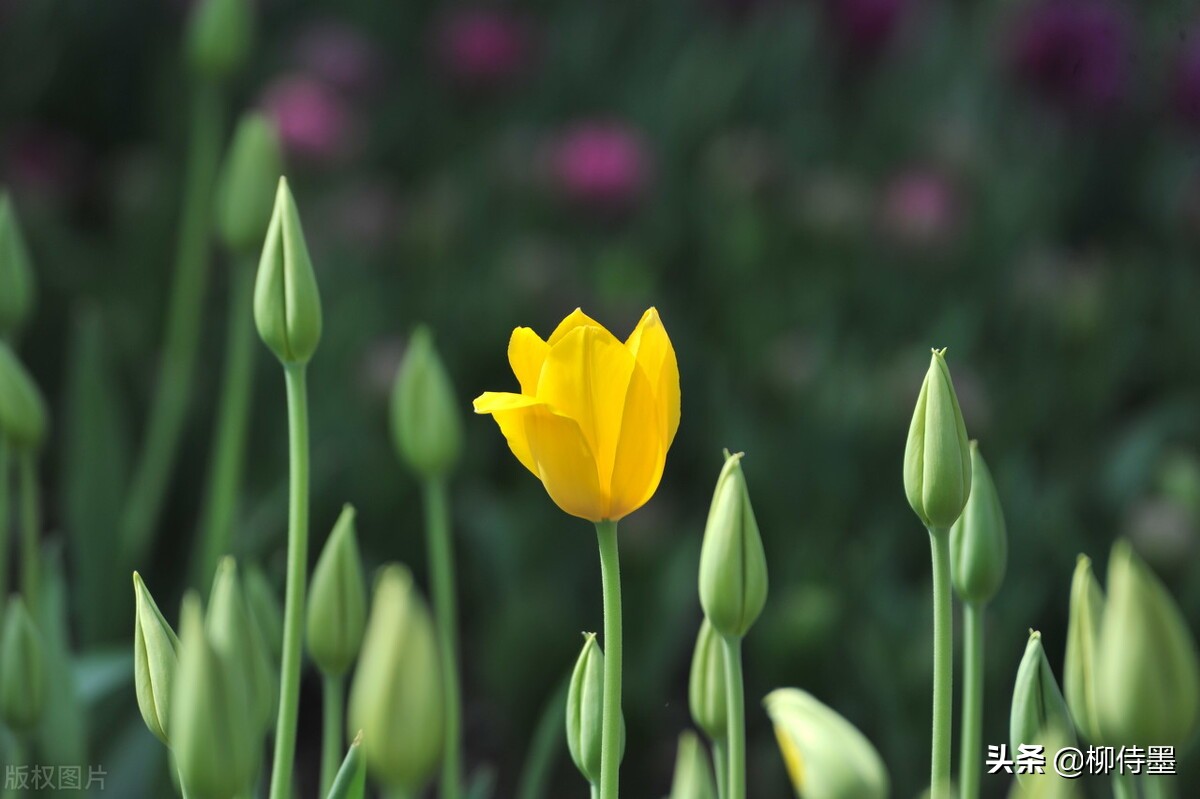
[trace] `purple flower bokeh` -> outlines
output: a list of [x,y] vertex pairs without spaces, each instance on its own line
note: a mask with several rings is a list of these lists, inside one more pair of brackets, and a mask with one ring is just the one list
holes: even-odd
[[322,21],[306,27],[297,38],[294,45],[294,54],[297,64],[307,73],[340,90],[358,94],[365,93],[378,83],[382,60],[377,50],[365,36],[353,27],[334,21]]
[[960,218],[960,197],[952,182],[939,171],[925,167],[913,167],[899,173],[885,187],[881,202],[881,224],[884,234],[901,245],[917,248],[936,248],[950,243],[958,233]]
[[560,134],[552,145],[550,157],[551,173],[556,186],[568,199],[584,204],[613,209],[628,207],[639,199],[648,186],[651,173],[651,156],[642,134],[625,123],[612,120],[590,120],[575,124]]
[[305,160],[320,162],[334,161],[346,155],[352,144],[355,122],[351,111],[336,92],[321,81],[299,74],[282,77],[271,83],[265,90],[262,97],[262,107],[275,124],[285,150],[290,154]]
[[532,56],[531,38],[527,26],[521,19],[500,10],[477,8],[457,11],[443,19],[437,29],[434,43],[439,67],[453,80],[465,86],[476,88],[491,88],[508,83],[526,68]]
[[1181,119],[1192,126],[1200,127],[1200,28],[1196,28],[1188,38],[1176,67],[1173,99],[1176,112]]
[[863,55],[872,56],[882,51],[892,39],[904,15],[912,4],[912,0],[828,0],[827,5],[831,21],[841,38],[855,51]]

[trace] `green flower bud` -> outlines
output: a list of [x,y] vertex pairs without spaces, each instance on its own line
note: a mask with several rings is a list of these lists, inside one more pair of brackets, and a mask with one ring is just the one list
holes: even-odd
[[0,339],[21,330],[30,314],[35,300],[35,283],[28,250],[17,218],[15,208],[7,192],[0,191]]
[[320,670],[327,675],[341,675],[349,669],[359,652],[366,621],[366,592],[356,537],[354,508],[347,503],[338,519],[317,562],[312,578],[307,617],[307,642],[310,655]]
[[377,581],[371,611],[349,697],[348,732],[361,730],[368,771],[384,786],[416,795],[429,780],[442,757],[443,727],[445,723],[440,666],[431,618],[424,601],[414,587],[410,571],[399,563],[383,567]]
[[[1076,745],[1074,741],[1069,739],[1060,732],[1050,731],[1038,742],[1043,745],[1046,758],[1046,767],[1044,773],[1021,774],[1019,779],[1013,782],[1009,794],[1010,799],[1082,799],[1083,794],[1079,786],[1080,780],[1059,776],[1053,766],[1053,755],[1063,748]],[[1009,755],[1015,756],[1016,752]]]
[[314,353],[321,337],[322,321],[320,297],[297,208],[285,178],[280,178],[273,212],[265,240],[255,286],[254,311],[256,326],[263,341],[284,364],[306,364]]
[[722,741],[727,735],[727,707],[725,654],[723,641],[708,621],[704,618],[695,645],[689,679],[689,707],[694,724],[712,741]]
[[1006,568],[1007,549],[1006,528],[1003,512],[990,472],[978,448],[978,442],[972,440],[969,445],[971,460],[971,492],[961,515],[951,529],[952,576],[955,589],[963,601],[979,604],[986,603],[996,594],[1002,583]]
[[251,565],[245,569],[244,584],[247,603],[271,658],[271,663],[277,665],[281,659],[283,630],[283,610],[273,587],[261,569]]
[[1092,571],[1090,559],[1080,554],[1072,581],[1068,629],[1063,672],[1064,695],[1076,728],[1082,737],[1094,744],[1103,743],[1098,720],[1098,707],[1100,703],[1096,683],[1096,655],[1105,601],[1103,592]]
[[199,598],[192,592],[184,600],[181,616],[180,658],[172,699],[169,732],[176,763],[188,796],[197,799],[231,799],[248,791],[256,775],[259,758],[260,730],[253,720],[246,683],[237,665],[229,661],[214,644],[206,630]]
[[807,799],[886,799],[889,793],[889,778],[885,765],[870,741],[845,718],[806,692],[798,689],[778,689],[765,697],[764,704],[774,726],[780,750],[796,794]]
[[942,350],[933,350],[931,363],[919,393],[907,440],[904,465],[904,482],[907,498],[914,511],[928,528],[949,529],[960,516],[971,492],[972,476],[970,448],[960,407]]
[[280,143],[273,125],[261,113],[248,113],[240,120],[218,180],[216,214],[217,228],[225,245],[236,253],[252,253],[262,246],[272,215],[276,189],[283,167]]
[[[580,772],[590,784],[598,785],[600,779],[604,682],[604,657],[594,633],[584,633],[585,642],[574,668],[569,686],[566,710],[566,736],[571,757]],[[623,759],[625,738],[623,713],[621,719],[621,752],[619,759]]]
[[236,668],[244,682],[250,703],[251,720],[262,730],[266,731],[273,720],[277,695],[275,671],[259,629],[248,608],[235,559],[226,556],[218,566],[212,589],[206,620],[209,640],[225,660]]
[[254,22],[249,0],[202,0],[193,8],[186,32],[188,62],[195,74],[213,80],[220,80],[230,76],[241,67],[245,60],[252,43]]
[[178,665],[179,639],[163,615],[139,574],[135,570],[133,577],[135,596],[135,622],[134,659],[135,690],[140,711],[149,730],[166,745],[170,746],[168,734],[173,687]]
[[0,639],[0,719],[15,732],[25,734],[32,733],[41,721],[45,700],[43,643],[36,626],[19,595],[12,595],[5,610],[2,635]]
[[7,344],[0,342],[0,431],[14,447],[26,450],[38,450],[44,442],[48,426],[46,406],[41,393],[31,376]]
[[365,792],[366,766],[362,751],[362,733],[360,730],[355,736],[327,794],[326,799],[363,799]]
[[685,731],[679,738],[676,761],[671,793],[669,799],[716,799],[717,793],[714,783],[713,773],[704,747],[697,735],[691,731]]
[[766,558],[740,463],[743,454],[730,455],[727,451],[725,464],[719,476],[707,520],[701,552],[699,576],[699,594],[704,613],[715,630],[722,636],[739,638],[745,635],[761,613],[766,601],[768,586]]
[[1097,717],[1107,743],[1127,745],[1183,745],[1195,731],[1200,713],[1200,672],[1195,641],[1182,614],[1162,583],[1133,551],[1127,540],[1115,543],[1109,560],[1107,601],[1101,623],[1096,662]]
[[1011,751],[1018,752],[1021,744],[1046,744],[1051,737],[1058,736],[1073,746],[1075,742],[1074,730],[1067,706],[1043,649],[1040,632],[1031,630],[1026,650],[1018,669],[1012,700],[1010,719]]
[[462,441],[462,422],[459,411],[459,403],[449,376],[436,350],[430,331],[424,325],[414,331],[393,387],[391,403],[391,425],[396,448],[402,459],[422,477],[431,478],[442,476],[451,470],[459,457]]

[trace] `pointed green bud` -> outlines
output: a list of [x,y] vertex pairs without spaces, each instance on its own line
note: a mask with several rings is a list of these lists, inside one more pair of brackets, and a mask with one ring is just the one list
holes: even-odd
[[28,250],[16,214],[13,202],[7,192],[0,191],[0,338],[5,338],[22,329],[30,315],[35,299],[35,283]]
[[197,799],[228,799],[245,793],[253,783],[258,766],[260,737],[253,719],[245,681],[236,665],[224,657],[207,632],[199,598],[192,592],[184,598],[181,614],[180,659],[173,692],[169,732],[176,763],[188,796]]
[[[566,736],[571,757],[579,771],[590,784],[598,786],[600,777],[604,683],[604,656],[594,633],[584,633],[584,645],[576,662],[569,685],[566,710]],[[618,759],[623,759],[625,740],[623,713],[621,719],[621,753]]]
[[1104,613],[1105,598],[1102,590],[1092,571],[1091,559],[1080,554],[1072,580],[1067,638],[1063,672],[1064,695],[1076,728],[1082,737],[1092,744],[1103,743],[1098,721],[1098,709],[1100,702],[1096,684],[1096,660],[1101,621]]
[[806,799],[887,799],[890,782],[886,767],[874,747],[865,736],[841,715],[806,692],[798,689],[778,689],[765,697],[764,704],[773,724],[782,756],[797,796]]
[[348,670],[359,653],[366,621],[366,591],[356,537],[354,508],[347,503],[338,519],[319,558],[312,576],[307,615],[307,642],[309,653],[319,669],[326,675],[341,675]]
[[248,113],[240,120],[218,179],[216,194],[216,214],[217,228],[225,246],[235,253],[254,253],[262,247],[272,214],[277,185],[283,170],[283,160],[278,136],[271,122],[260,113]]
[[1125,745],[1181,745],[1191,738],[1200,716],[1200,672],[1195,639],[1169,592],[1124,539],[1114,544],[1108,568],[1108,595],[1100,630],[1096,662],[1097,717],[1106,742]]
[[348,732],[361,730],[368,771],[384,786],[412,794],[419,793],[431,777],[442,756],[442,731],[445,723],[440,666],[432,622],[424,601],[416,589],[410,571],[398,563],[382,568],[375,587],[371,611],[349,697]]
[[1006,568],[1007,552],[1006,526],[1002,508],[990,472],[979,451],[978,442],[972,440],[969,445],[971,460],[971,491],[963,512],[951,529],[952,576],[955,589],[962,601],[980,604],[990,601],[1002,584]]
[[689,707],[694,724],[711,740],[720,741],[727,737],[727,704],[724,643],[706,618],[702,622],[693,653],[689,679]]
[[238,671],[244,683],[250,703],[251,720],[262,730],[267,730],[274,717],[277,688],[274,668],[259,629],[249,610],[235,560],[231,557],[224,557],[218,566],[211,593],[206,620],[209,639],[222,657]]
[[458,460],[462,444],[462,422],[459,410],[460,404],[449,376],[437,352],[429,329],[423,326],[414,331],[394,384],[391,401],[391,426],[396,449],[406,464],[425,479],[439,477],[450,471]]
[[189,65],[195,74],[211,80],[221,80],[229,77],[241,67],[245,61],[252,42],[254,22],[249,0],[201,0],[194,7],[187,25],[186,36],[187,53]]
[[135,620],[134,665],[135,687],[138,705],[147,727],[165,745],[170,746],[168,734],[173,687],[178,665],[179,639],[163,615],[139,574],[135,570],[133,577],[135,596]]
[[9,600],[4,614],[2,635],[0,635],[0,720],[14,731],[23,734],[31,733],[41,721],[45,700],[45,682],[43,645],[40,634],[21,597],[14,594]]
[[0,342],[0,431],[15,448],[26,450],[39,450],[46,439],[48,424],[46,406],[42,395],[32,377],[7,344]]
[[273,587],[261,569],[251,565],[245,569],[244,582],[246,600],[274,666],[278,666],[282,651],[283,625],[283,609]]
[[280,178],[272,217],[267,231],[255,285],[254,312],[257,329],[263,341],[284,364],[306,364],[315,352],[322,333],[322,316],[319,292],[298,212],[286,179]]
[[[1046,756],[1046,766],[1044,774],[1021,774],[1019,780],[1013,781],[1009,794],[1010,799],[1083,799],[1083,793],[1079,786],[1081,779],[1060,777],[1053,766],[1054,754],[1066,747],[1074,747],[1076,743],[1059,732],[1050,731],[1038,742],[1043,745]],[[1010,757],[1015,757],[1017,753],[1010,753]]]
[[362,751],[362,733],[360,730],[355,736],[337,773],[325,799],[363,799],[365,792],[366,766]]
[[904,482],[907,498],[914,511],[928,528],[949,529],[961,514],[972,489],[971,455],[964,421],[945,358],[945,349],[935,350],[918,397],[907,440],[904,465]]
[[1040,744],[1045,746],[1050,737],[1059,736],[1071,745],[1075,744],[1074,730],[1067,706],[1044,651],[1040,632],[1031,630],[1026,650],[1018,669],[1012,700],[1010,719],[1010,740],[1012,752],[1018,752],[1021,744]]
[[756,520],[740,464],[743,453],[731,455],[726,451],[726,460],[716,485],[705,530],[700,559],[699,580],[699,594],[704,613],[716,631],[724,637],[743,637],[758,618],[766,602],[768,583],[766,559]]
[[712,771],[707,754],[702,743],[697,735],[689,730],[680,735],[671,793],[669,799],[716,799],[717,795]]

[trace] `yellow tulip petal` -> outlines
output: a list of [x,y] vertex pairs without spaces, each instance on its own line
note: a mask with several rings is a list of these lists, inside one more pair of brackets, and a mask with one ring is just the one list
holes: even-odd
[[663,409],[657,404],[654,391],[642,368],[635,364],[629,383],[621,416],[621,427],[611,477],[609,519],[616,521],[644,505],[654,494],[662,477],[667,443],[663,440],[664,418]]
[[578,307],[572,312],[554,330],[548,340],[549,345],[553,346],[563,339],[567,334],[580,327],[590,326],[604,329],[604,326],[587,315]]
[[647,310],[625,343],[633,353],[649,380],[660,407],[665,408],[666,435],[665,446],[670,447],[678,428],[680,417],[680,391],[678,363],[674,349],[656,309],[652,307]]
[[541,339],[533,330],[527,327],[519,327],[514,330],[509,342],[508,353],[509,363],[520,384],[522,394],[535,396],[539,376],[544,362],[550,348],[549,344]]
[[476,413],[492,415],[509,445],[512,452],[525,467],[536,476],[540,476],[528,442],[527,421],[532,409],[539,405],[538,401],[534,398],[518,394],[494,392],[486,392],[474,401],[474,409]]
[[596,471],[595,459],[580,426],[572,419],[555,413],[545,405],[529,406],[525,419],[525,427],[537,474],[551,498],[566,513],[595,522],[606,518],[608,499],[601,490]]

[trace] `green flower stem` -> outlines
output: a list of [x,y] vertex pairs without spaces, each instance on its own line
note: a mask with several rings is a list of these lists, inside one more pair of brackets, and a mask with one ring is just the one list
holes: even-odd
[[960,785],[961,799],[979,799],[982,761],[982,736],[984,669],[984,627],[985,605],[968,602],[964,604],[963,623],[963,668],[964,672],[960,767]]
[[18,463],[20,482],[20,507],[22,534],[22,590],[27,608],[33,617],[37,618],[40,590],[39,582],[40,560],[39,531],[40,526],[39,509],[40,501],[37,478],[36,457],[32,451],[24,450],[18,454]]
[[619,560],[616,522],[602,521],[596,524],[600,554],[604,616],[604,665],[600,792],[600,799],[616,799],[619,795],[619,779],[621,731],[622,653],[622,613]]
[[724,637],[725,662],[726,666],[727,736],[727,790],[725,794],[726,799],[746,799],[745,727],[744,688],[740,638],[732,637]]
[[1175,776],[1149,775],[1144,774],[1141,779],[1143,795],[1146,799],[1174,799],[1176,792],[1174,788]]
[[459,667],[456,636],[457,622],[454,555],[451,536],[449,503],[445,481],[438,479],[431,479],[424,482],[427,544],[440,656],[444,675],[442,682],[445,708],[444,743],[440,792],[441,799],[458,799],[462,796],[461,779],[461,705]]
[[207,586],[220,558],[228,553],[242,481],[246,436],[252,392],[255,335],[253,318],[254,264],[243,258],[232,264],[223,377],[214,438],[214,445],[208,478],[206,501],[203,506],[198,545],[202,551],[195,561],[197,571],[193,576],[193,585]]
[[325,675],[323,682],[323,725],[322,756],[320,776],[320,797],[328,795],[345,755],[342,732],[344,725],[344,679],[342,675]]
[[728,748],[724,740],[714,740],[711,744],[714,772],[718,795],[718,799],[727,799],[728,787],[727,765],[728,761]]
[[177,768],[177,775],[178,783],[181,799],[191,799],[183,779],[182,773],[179,773]]
[[953,642],[949,529],[930,528],[933,577],[934,643],[933,652],[934,659],[930,799],[950,799],[950,777],[953,675]]
[[590,784],[590,799],[599,799],[600,795],[600,791],[599,786],[595,784]]
[[10,507],[9,503],[10,455],[10,448],[4,437],[0,435],[0,600],[8,596],[7,578],[8,570],[9,520]]
[[190,135],[173,284],[165,321],[166,326],[155,393],[149,411],[146,434],[129,490],[122,525],[122,544],[126,560],[135,564],[141,561],[150,546],[169,483],[190,400],[207,276],[214,183],[219,161],[224,116],[222,94],[217,84],[201,80],[194,88],[190,120]]
[[309,429],[304,364],[285,364],[288,412],[290,468],[287,573],[285,593],[285,609],[279,705],[270,793],[270,799],[290,799],[298,716],[302,637],[303,633],[306,581],[309,496]]
[[1137,790],[1134,778],[1130,775],[1115,771],[1111,773],[1111,782],[1114,799],[1137,799]]

